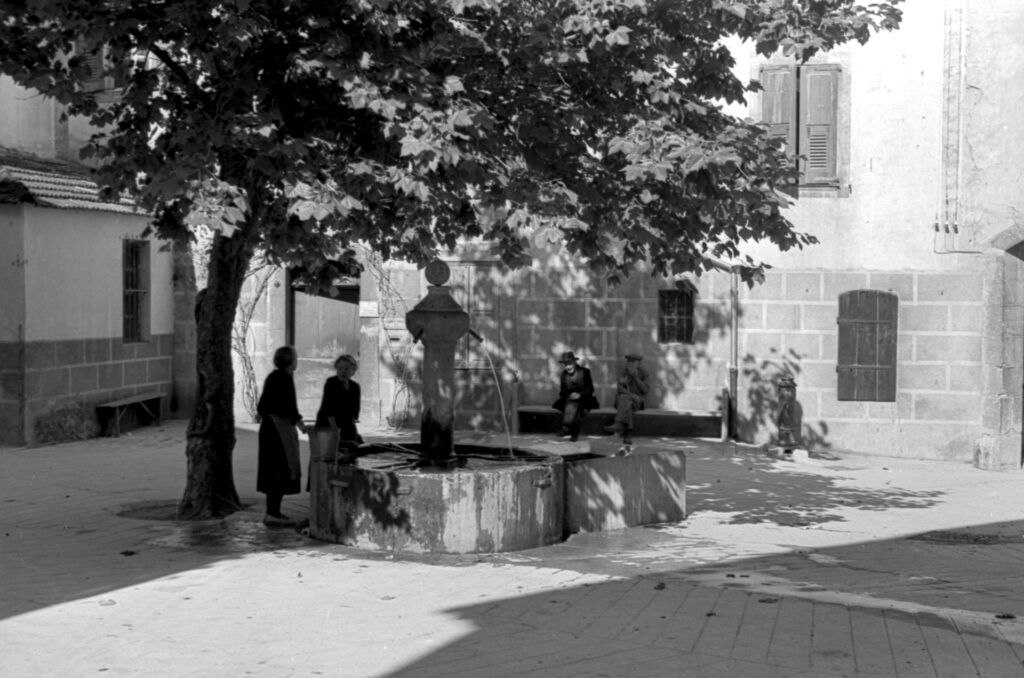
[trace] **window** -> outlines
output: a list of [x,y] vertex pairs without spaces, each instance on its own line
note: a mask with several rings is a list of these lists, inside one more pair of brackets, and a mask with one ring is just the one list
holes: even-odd
[[81,40],[76,46],[76,53],[83,61],[90,74],[89,78],[83,84],[83,90],[94,93],[96,101],[101,104],[108,104],[118,100],[131,67],[144,63],[148,69],[153,60],[148,57],[144,57],[145,61],[140,58],[132,57],[125,57],[123,63],[116,62],[111,56],[111,48],[106,45],[90,49]]
[[460,338],[456,348],[456,368],[489,369],[487,346],[500,344],[498,317],[499,300],[498,287],[499,268],[495,263],[454,263],[450,264],[451,274],[450,282],[453,298],[469,315],[470,329],[480,335],[482,342],[468,334]]
[[694,331],[694,303],[695,291],[691,288],[659,291],[658,317],[659,321],[658,332],[658,343],[692,343]]
[[797,159],[801,186],[839,186],[837,161],[838,137],[837,132],[838,123],[837,108],[840,67],[834,64],[805,64],[800,66],[786,65],[770,65],[762,67],[760,79],[762,87],[762,121],[768,125],[769,135],[783,140],[788,151]]
[[141,240],[124,240],[122,258],[123,282],[123,342],[128,343],[144,342],[148,339],[149,294],[149,242]]
[[838,401],[866,401],[895,402],[896,374],[898,299],[895,294],[866,290],[845,292],[839,296],[838,377]]

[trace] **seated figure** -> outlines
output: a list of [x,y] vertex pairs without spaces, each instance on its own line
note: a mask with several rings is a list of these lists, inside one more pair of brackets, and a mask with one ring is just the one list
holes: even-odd
[[577,359],[572,351],[562,352],[559,362],[564,366],[560,378],[559,398],[553,403],[553,407],[564,413],[562,424],[558,435],[562,437],[569,436],[572,441],[577,441],[581,420],[585,412],[600,407],[594,395],[594,388],[590,370],[579,365]]
[[645,405],[644,399],[650,388],[647,382],[647,372],[641,367],[642,356],[633,353],[625,354],[626,363],[623,372],[618,381],[615,399],[615,407],[616,411],[613,430],[621,434],[623,445],[619,450],[619,454],[627,454],[631,452],[632,440],[632,433],[634,426],[634,412],[643,409]]

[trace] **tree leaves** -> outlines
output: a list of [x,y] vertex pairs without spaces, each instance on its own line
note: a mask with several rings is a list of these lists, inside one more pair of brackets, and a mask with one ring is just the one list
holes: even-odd
[[[643,259],[655,272],[699,267],[702,253],[733,252],[743,239],[769,240],[783,249],[809,243],[782,215],[788,199],[775,189],[793,177],[787,160],[756,126],[725,114],[718,102],[739,102],[748,91],[721,39],[731,34],[753,41],[762,53],[786,49],[801,57],[899,25],[898,1],[861,5],[851,0],[697,0],[687,3],[614,0],[543,3],[494,0],[429,0],[335,4],[299,0],[233,0],[216,3],[167,3],[156,0],[61,0],[12,13],[0,27],[0,68],[20,83],[62,100],[70,114],[89,116],[99,132],[87,152],[102,162],[96,176],[114,192],[129,193],[153,210],[164,235],[180,237],[180,225],[208,225],[279,258],[308,258],[310,249],[341,252],[358,239],[388,256],[424,262],[465,236],[493,239],[507,263],[528,264],[529,237],[552,237],[596,271],[625,276]],[[77,42],[113,55],[110,73],[120,79],[116,97],[84,90],[86,71],[79,60],[62,58]],[[183,220],[160,216],[183,211]]]

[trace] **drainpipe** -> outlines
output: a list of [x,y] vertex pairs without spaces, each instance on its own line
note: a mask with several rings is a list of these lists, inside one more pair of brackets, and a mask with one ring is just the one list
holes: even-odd
[[731,316],[729,378],[729,398],[726,404],[727,412],[723,413],[727,416],[726,436],[730,439],[734,439],[736,435],[735,417],[736,413],[736,402],[738,391],[738,362],[739,358],[738,339],[739,324],[738,320],[739,310],[738,279],[739,275],[736,266],[730,266],[730,294]]
[[736,404],[738,392],[739,350],[739,265],[725,262],[712,257],[705,257],[705,261],[712,267],[720,271],[729,273],[730,277],[730,350],[728,370],[729,374],[727,388],[723,389],[723,417],[721,435],[722,443],[737,436],[736,425]]

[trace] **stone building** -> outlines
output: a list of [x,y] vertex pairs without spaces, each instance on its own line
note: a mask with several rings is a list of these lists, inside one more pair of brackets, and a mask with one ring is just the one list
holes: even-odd
[[141,235],[149,220],[129,203],[102,200],[85,167],[72,160],[91,131],[77,119],[62,120],[59,105],[16,86],[9,78],[0,76],[0,290],[0,443],[17,445],[97,433],[95,404],[144,392],[163,393],[162,408],[167,415],[172,394],[173,310],[171,258],[156,241]]
[[[801,438],[806,447],[973,463],[991,469],[1020,469],[1024,331],[1024,224],[1021,220],[1023,128],[1016,122],[1024,105],[1024,63],[1006,56],[1024,34],[1024,6],[1012,0],[909,0],[902,28],[798,64],[783,57],[760,59],[747,45],[734,45],[738,74],[760,80],[766,88],[737,113],[765,121],[801,156],[802,181],[789,216],[799,229],[817,236],[820,243],[792,253],[750,244],[748,251],[772,264],[763,284],[750,288],[739,284],[734,305],[732,273],[719,269],[685,280],[659,280],[643,273],[614,288],[594,279],[554,245],[546,245],[530,270],[505,271],[484,247],[467,248],[452,258],[454,286],[482,340],[466,339],[458,357],[460,426],[499,429],[506,415],[514,428],[516,407],[551,404],[561,350],[573,350],[592,368],[602,405],[610,406],[615,375],[624,352],[641,352],[656,385],[648,406],[670,410],[721,409],[724,388],[735,394],[734,434],[748,442],[767,443],[773,438],[778,378],[793,375],[802,412]],[[399,421],[416,409],[395,395],[415,373],[416,351],[395,314],[380,313],[381,301],[364,290],[360,296],[362,362],[376,371],[361,376],[376,422]],[[386,275],[403,280],[397,298],[408,307],[421,297],[417,273],[394,266]]]

